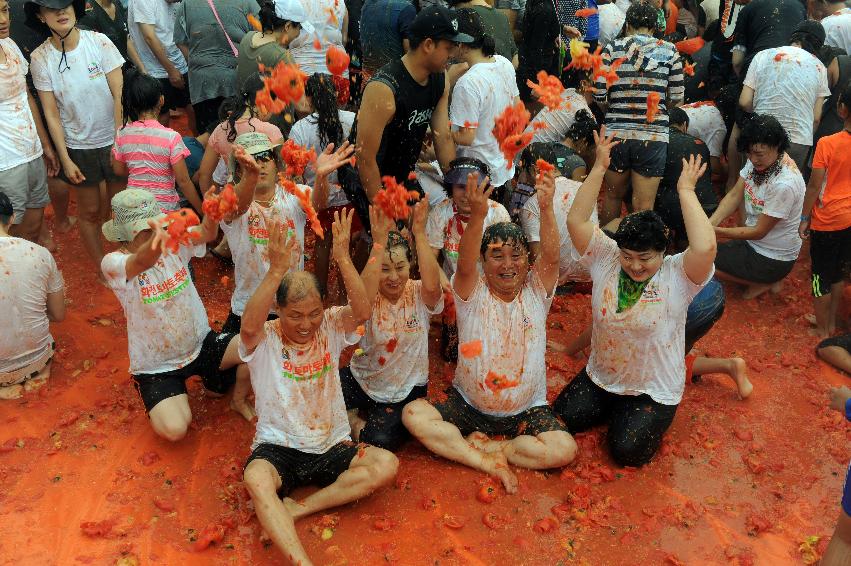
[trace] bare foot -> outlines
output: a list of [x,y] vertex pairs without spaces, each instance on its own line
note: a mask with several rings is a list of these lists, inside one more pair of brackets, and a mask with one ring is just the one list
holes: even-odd
[[503,448],[503,442],[492,440],[484,433],[476,431],[466,437],[467,442],[474,448],[485,453],[492,453],[501,452]]
[[23,385],[18,384],[5,386],[0,387],[0,400],[9,400],[18,399],[22,396],[24,388]]
[[556,342],[552,340],[547,340],[547,348],[554,351],[563,353],[567,353],[567,347],[560,343]]
[[255,417],[256,419],[256,413],[253,407],[244,399],[238,401],[233,398],[230,403],[230,408],[234,411],[240,414],[245,419],[249,422],[252,422]]
[[282,501],[286,509],[290,514],[294,522],[303,517],[307,515],[306,508],[304,504],[300,503],[289,497],[285,497]]
[[54,222],[54,228],[57,232],[62,233],[66,233],[70,231],[76,223],[77,220],[76,217],[66,217],[63,222]]
[[40,235],[37,243],[52,253],[56,251],[57,247],[48,230]]
[[778,294],[782,292],[783,286],[783,282],[782,280],[772,284],[771,283],[770,290],[773,294]]
[[518,482],[516,475],[511,471],[504,453],[500,452],[488,454],[483,454],[482,471],[483,471],[496,478],[502,483],[507,493],[512,494],[517,492]]
[[743,299],[750,300],[756,298],[761,295],[770,290],[774,293],[773,285],[763,284],[753,284],[748,286],[743,293]]
[[45,366],[37,375],[26,381],[22,384],[25,391],[28,392],[35,391],[44,385],[47,381],[51,374],[51,368],[52,362],[48,362]]
[[748,378],[748,372],[746,362],[741,358],[731,358],[730,376],[735,380],[740,398],[745,399],[750,396],[754,388]]

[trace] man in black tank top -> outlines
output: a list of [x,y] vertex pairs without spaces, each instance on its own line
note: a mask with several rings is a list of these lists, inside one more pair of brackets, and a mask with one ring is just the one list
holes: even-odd
[[364,225],[368,229],[368,206],[382,186],[380,177],[391,176],[421,191],[416,183],[409,183],[408,176],[413,170],[420,154],[427,131],[431,127],[437,159],[445,171],[455,156],[455,147],[450,133],[448,107],[449,86],[445,70],[449,59],[459,44],[473,41],[472,37],[458,32],[458,21],[455,12],[435,5],[420,12],[409,28],[410,51],[399,60],[392,61],[380,69],[366,86],[356,121],[350,137],[357,145],[357,170],[340,171],[340,182]]

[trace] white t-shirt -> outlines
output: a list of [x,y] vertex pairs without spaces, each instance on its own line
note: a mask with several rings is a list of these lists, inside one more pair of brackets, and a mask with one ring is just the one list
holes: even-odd
[[12,237],[0,237],[0,310],[5,316],[4,330],[0,334],[0,373],[10,372],[27,366],[44,354],[53,342],[46,313],[47,295],[63,290],[63,280],[52,255],[47,249],[23,239]]
[[402,295],[395,304],[379,293],[375,301],[371,318],[365,325],[365,334],[360,340],[361,355],[355,355],[350,361],[350,370],[361,387],[372,399],[381,403],[393,403],[403,401],[415,386],[427,384],[429,368],[428,351],[430,316],[443,311],[443,295],[432,310],[422,300],[422,281],[409,279]]
[[[289,139],[306,149],[313,148],[318,155],[325,149],[320,140],[316,113],[296,121],[289,134]],[[329,188],[328,208],[346,205],[349,201],[339,184],[336,171],[328,176]],[[355,113],[339,109],[338,114],[342,127],[344,140],[348,138],[355,119]],[[310,166],[305,169],[304,182],[311,187],[315,186],[316,172],[314,166]]]
[[685,105],[681,107],[689,118],[687,133],[699,139],[706,145],[711,157],[720,157],[724,155],[724,140],[726,136],[726,127],[721,113],[716,106],[709,104],[701,105]]
[[822,19],[821,22],[826,34],[825,44],[829,46],[840,48],[848,53],[851,48],[851,9],[844,8]]
[[156,78],[167,78],[168,74],[147,44],[142,34],[138,24],[150,24],[154,25],[155,34],[165,50],[168,58],[181,74],[188,74],[188,66],[186,60],[174,41],[174,27],[178,3],[170,3],[165,0],[128,0],[128,8],[127,21],[129,33],[147,73]]
[[62,53],[47,40],[32,52],[30,68],[35,88],[40,91],[52,91],[57,104],[67,147],[74,149],[93,149],[107,147],[114,143],[116,127],[114,120],[114,100],[105,75],[123,65],[124,61],[118,50],[106,36],[96,32],[81,30],[78,46],[71,51],[66,51],[67,66],[62,62],[63,73],[58,70]]
[[314,454],[322,454],[338,443],[349,439],[350,430],[339,375],[339,357],[344,348],[357,342],[359,337],[356,333],[346,334],[343,325],[343,307],[331,307],[324,312],[323,322],[309,345],[282,344],[279,321],[267,321],[264,327],[265,337],[253,352],[248,353],[243,343],[239,343],[239,355],[249,366],[255,398],[255,408],[258,419],[252,449],[265,442]]
[[599,31],[598,46],[604,48],[620,35],[625,23],[626,15],[617,4],[609,3],[611,4],[598,4],[599,26]]
[[[302,28],[299,36],[291,42],[288,48],[296,64],[307,74],[320,73],[329,74],[326,63],[326,51],[332,45],[344,51],[342,31],[346,13],[346,4],[338,0],[300,0],[307,15],[308,22],[316,29],[311,31]],[[348,69],[345,69],[342,76],[348,77]],[[314,44],[317,39],[321,45],[317,48]]]
[[429,207],[432,209],[449,198],[443,184],[443,175],[439,164],[436,160],[427,164],[418,162],[415,167],[415,171],[417,178],[429,201]]
[[640,299],[624,312],[618,313],[618,283],[621,267],[619,259],[620,251],[616,243],[599,229],[596,229],[582,261],[589,267],[593,282],[591,305],[593,320],[591,353],[586,368],[588,375],[595,384],[609,392],[621,395],[649,395],[655,402],[667,405],[677,405],[681,401],[685,383],[685,323],[689,304],[711,278],[712,273],[702,284],[694,284],[684,272],[683,253],[665,257],[659,270],[648,282]]
[[[439,204],[429,212],[426,228],[429,244],[432,249],[443,249],[443,269],[449,279],[456,271],[460,246],[460,240],[467,223],[456,216],[454,209],[454,203],[453,199],[447,199]],[[492,224],[511,221],[509,214],[503,205],[491,200],[489,204],[489,209],[484,222],[484,230]]]
[[[527,127],[526,132],[533,132],[533,142],[562,142],[568,129],[575,123],[575,116],[578,111],[583,109],[593,116],[583,95],[571,88],[563,91],[561,96],[562,104],[558,109],[552,111],[544,106]],[[547,127],[535,130],[533,124],[539,122]]]
[[29,66],[21,51],[11,38],[0,39],[0,47],[6,55],[6,63],[0,66],[0,115],[4,116],[0,124],[0,171],[4,171],[31,161],[41,156],[43,152],[28,101],[26,78]]
[[[555,218],[559,233],[560,247],[559,285],[569,281],[590,281],[590,274],[586,266],[579,261],[580,257],[573,244],[567,229],[567,215],[578,191],[581,186],[580,182],[561,177],[556,177],[553,201]],[[540,210],[536,193],[529,198],[520,212],[521,222],[528,241],[533,242],[540,242]],[[595,206],[590,219],[594,225],[598,225],[598,214]]]
[[791,142],[807,146],[812,146],[813,134],[814,106],[817,100],[830,96],[827,71],[815,56],[800,48],[791,46],[785,46],[761,51],[755,55],[749,67],[743,84],[754,89],[753,111],[758,114],[768,114],[774,116],[788,133]]
[[[535,406],[546,405],[546,321],[555,289],[545,289],[536,271],[530,270],[522,288],[513,301],[508,303],[492,294],[483,277],[478,280],[467,301],[463,301],[454,290],[454,276],[452,280],[457,316],[459,343],[463,344],[481,339],[482,350],[480,355],[472,358],[459,356],[453,385],[467,402],[480,412],[496,416],[508,416],[515,415]],[[498,376],[505,382],[518,384],[502,388],[488,386],[493,376]]]
[[163,373],[181,368],[192,362],[199,355],[204,339],[211,330],[206,312],[188,270],[189,260],[193,257],[203,257],[206,253],[206,244],[200,244],[193,246],[181,246],[176,254],[166,254],[160,257],[155,266],[127,281],[126,265],[130,255],[122,252],[111,252],[104,257],[101,267],[109,286],[116,295],[123,308],[127,322],[130,373],[134,375]]
[[781,261],[791,261],[797,259],[802,242],[798,232],[806,188],[803,178],[792,160],[786,154],[780,173],[757,187],[752,181],[753,165],[748,160],[740,173],[744,183],[745,226],[756,226],[760,213],[780,220],[761,240],[747,240],[748,244],[761,255]]
[[471,146],[457,145],[457,153],[459,157],[475,157],[488,164],[492,185],[500,187],[514,177],[514,163],[508,167],[498,142],[492,132],[496,117],[519,96],[514,68],[510,61],[496,54],[493,62],[478,63],[472,66],[457,82],[452,92],[450,111],[450,118],[455,132],[466,123],[477,124],[475,138]]
[[231,301],[231,311],[241,317],[247,303],[262,281],[270,267],[267,248],[269,236],[267,228],[268,221],[275,219],[286,224],[290,236],[294,234],[298,243],[291,260],[292,270],[304,270],[304,232],[306,217],[296,197],[277,186],[274,200],[269,207],[263,207],[254,200],[246,212],[229,223],[221,221],[220,225],[229,243],[234,263],[235,288]]
[[716,0],[704,0],[700,3],[700,7],[704,10],[706,17],[705,23],[707,28],[714,21],[719,19],[719,15],[720,3]]

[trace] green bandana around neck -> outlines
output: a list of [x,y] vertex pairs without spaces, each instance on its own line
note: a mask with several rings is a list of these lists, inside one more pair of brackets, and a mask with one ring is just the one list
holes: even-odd
[[619,273],[618,286],[618,300],[617,313],[620,313],[632,307],[639,299],[642,295],[646,286],[650,279],[639,282],[633,280],[621,269]]

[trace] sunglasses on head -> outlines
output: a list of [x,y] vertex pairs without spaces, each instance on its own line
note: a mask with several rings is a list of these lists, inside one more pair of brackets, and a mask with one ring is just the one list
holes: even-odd
[[275,155],[273,150],[267,150],[259,153],[253,154],[253,157],[257,162],[262,163],[273,161],[275,160]]

